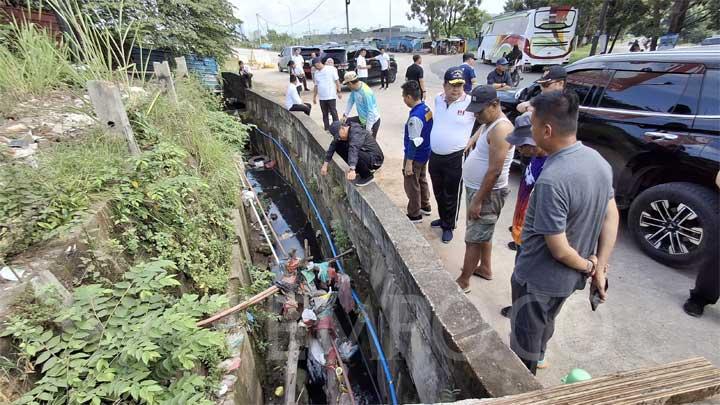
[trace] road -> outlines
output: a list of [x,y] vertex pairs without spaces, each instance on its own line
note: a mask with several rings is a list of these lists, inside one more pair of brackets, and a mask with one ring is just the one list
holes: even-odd
[[[609,298],[596,312],[591,312],[588,300],[588,289],[577,292],[569,298],[557,319],[555,335],[548,345],[547,359],[551,367],[538,371],[537,377],[544,386],[560,385],[560,380],[571,368],[582,368],[596,376],[700,356],[707,358],[716,366],[720,365],[720,306],[707,307],[703,318],[691,318],[683,312],[682,305],[694,283],[695,271],[678,270],[659,264],[643,254],[631,239],[628,231],[623,225],[611,262]],[[483,316],[508,343],[510,327],[508,320],[499,314],[500,308],[510,304],[510,277],[513,267],[515,253],[506,247],[511,238],[507,230],[511,223],[519,178],[518,172],[511,174],[511,193],[497,225],[494,241],[493,262],[494,279],[490,282],[473,276],[469,298]],[[404,210],[407,201],[403,189],[401,170],[403,155],[403,127],[408,111],[401,98],[400,82],[396,82],[387,90],[380,90],[378,85],[372,85],[378,100],[382,120],[378,138],[386,158],[384,166],[376,176],[377,182],[397,206]],[[445,265],[445,269],[454,279],[459,275],[464,251],[464,233],[465,209],[463,205],[454,240],[449,244],[442,244],[439,230],[430,228],[429,219],[417,225],[417,229],[428,241]],[[424,55],[423,60],[430,99],[442,90],[442,75],[447,67],[461,64],[461,56],[444,56]],[[279,102],[283,100],[288,74],[268,69],[256,71],[255,80],[276,89]],[[411,62],[410,54],[396,54],[400,79]],[[484,79],[492,67],[478,64],[476,72],[479,79]],[[322,126],[319,106],[315,105],[310,115]],[[539,74],[525,74],[521,87],[536,79]],[[305,101],[311,102],[311,93],[306,92],[301,95]],[[344,97],[337,107],[341,115],[345,104]],[[248,59],[249,51],[241,51],[241,58]]]

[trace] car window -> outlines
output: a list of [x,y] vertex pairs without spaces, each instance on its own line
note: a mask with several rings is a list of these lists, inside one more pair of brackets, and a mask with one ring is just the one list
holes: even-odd
[[684,92],[690,75],[685,74],[639,71],[616,71],[600,100],[600,107],[623,109],[627,110],[672,113],[675,109],[681,96]]
[[368,58],[377,57],[375,56],[379,55],[379,51],[373,50],[368,50],[366,56]]
[[590,106],[595,104],[592,99],[594,93],[596,89],[600,89],[606,87],[610,79],[610,73],[606,70],[594,69],[592,70],[586,70],[574,71],[568,74],[567,79],[566,87],[575,91],[577,94],[581,105]]
[[702,95],[699,106],[698,113],[700,115],[720,115],[720,70],[711,69],[706,71],[703,83]]

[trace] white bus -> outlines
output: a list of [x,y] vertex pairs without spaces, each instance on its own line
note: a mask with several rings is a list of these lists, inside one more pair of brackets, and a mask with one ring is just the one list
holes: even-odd
[[522,53],[522,64],[531,66],[542,65],[551,65],[567,63],[573,47],[578,14],[574,7],[566,6],[545,7],[500,15],[485,23],[481,30],[477,55],[484,63],[495,63],[498,59],[511,52],[515,44]]

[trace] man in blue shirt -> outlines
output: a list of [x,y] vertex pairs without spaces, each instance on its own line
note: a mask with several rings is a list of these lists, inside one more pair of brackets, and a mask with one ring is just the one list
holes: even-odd
[[469,94],[472,90],[475,84],[476,80],[476,76],[474,68],[475,62],[476,60],[473,53],[465,53],[463,56],[463,63],[460,67],[463,71],[463,75],[465,82],[463,89],[466,94]]
[[432,112],[428,106],[422,101],[422,91],[417,81],[409,81],[401,86],[402,90],[403,100],[407,106],[411,109],[404,130],[404,188],[408,198],[407,217],[414,223],[422,222],[422,215],[431,215],[430,194],[427,179],[427,166],[430,154],[430,133],[433,125]]
[[504,58],[499,58],[496,63],[496,68],[487,75],[487,84],[493,86],[497,90],[506,90],[512,87],[512,80],[508,71],[508,61]]

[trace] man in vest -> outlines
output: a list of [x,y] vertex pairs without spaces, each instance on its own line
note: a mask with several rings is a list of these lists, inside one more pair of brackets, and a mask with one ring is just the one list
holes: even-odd
[[[380,117],[377,103],[375,95],[368,85],[360,80],[355,72],[346,72],[343,80],[343,84],[347,85],[351,91],[343,117],[343,121],[356,122],[360,124],[376,138],[380,124]],[[358,116],[349,118],[348,117],[355,105],[357,109]]]
[[430,194],[426,177],[427,173],[427,164],[430,154],[430,134],[433,124],[432,113],[430,109],[422,100],[422,90],[418,81],[407,81],[402,87],[403,100],[407,106],[411,108],[404,132],[404,188],[408,198],[407,215],[411,222],[418,223],[422,221],[422,215],[431,215]]
[[491,257],[494,228],[509,192],[508,181],[510,167],[515,149],[506,141],[506,137],[513,131],[513,126],[502,111],[496,90],[490,84],[475,87],[470,94],[471,102],[466,111],[474,114],[477,121],[482,125],[479,130],[472,138],[467,149],[469,153],[463,165],[463,181],[466,187],[467,222],[465,239],[466,247],[462,273],[456,281],[464,292],[470,292],[470,278],[473,274],[488,280],[492,279]]

